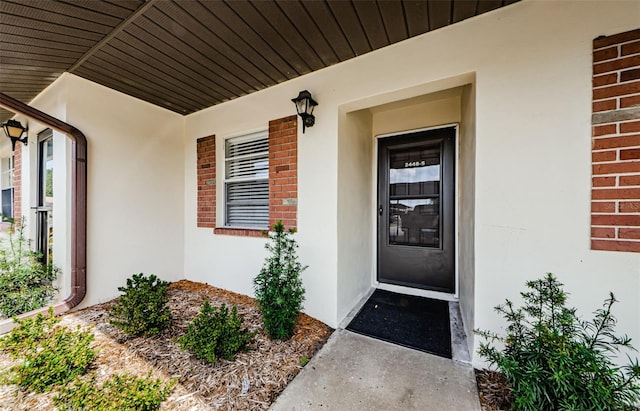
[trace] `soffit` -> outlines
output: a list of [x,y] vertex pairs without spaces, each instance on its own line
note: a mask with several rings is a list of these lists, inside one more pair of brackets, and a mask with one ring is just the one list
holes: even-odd
[[[181,114],[188,114],[265,88],[398,42],[510,4],[517,0],[289,0],[285,1],[267,0],[256,1],[240,0],[0,0],[0,91],[27,103],[63,73],[68,72]],[[12,113],[0,109],[0,122],[10,118]]]

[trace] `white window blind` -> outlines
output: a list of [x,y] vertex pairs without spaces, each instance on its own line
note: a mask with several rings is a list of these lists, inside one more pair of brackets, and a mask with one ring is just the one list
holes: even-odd
[[269,188],[268,175],[269,171],[268,156],[268,134],[267,131],[229,139],[225,143],[225,225],[229,227],[266,229],[269,225]]

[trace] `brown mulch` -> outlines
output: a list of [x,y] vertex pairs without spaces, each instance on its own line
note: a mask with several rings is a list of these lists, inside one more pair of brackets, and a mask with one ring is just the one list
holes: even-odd
[[481,370],[475,369],[475,373],[481,407],[483,411],[512,411],[513,398],[511,389],[508,387],[506,379],[503,374],[495,371],[487,370]]
[[[178,383],[168,398],[163,402],[161,410],[266,410],[302,367],[301,362],[305,362],[325,343],[332,331],[327,325],[304,314],[299,317],[294,336],[288,341],[270,341],[262,328],[261,318],[254,299],[204,284],[184,280],[172,284],[169,288],[169,304],[173,317],[171,326],[156,337],[129,337],[108,322],[110,308],[115,300],[64,315],[61,324],[75,328],[78,324],[83,328],[92,327],[95,337],[94,345],[98,353],[92,372],[100,383],[113,374],[126,372],[141,377],[149,375],[167,381],[177,379]],[[196,358],[190,353],[181,349],[175,340],[185,332],[188,324],[199,312],[201,305],[207,298],[214,307],[224,304],[237,306],[238,314],[243,317],[243,325],[250,330],[258,330],[250,350],[237,354],[234,361],[220,360],[212,365]],[[53,393],[34,394],[23,392],[15,386],[0,385],[0,409],[15,410],[52,410]],[[12,362],[6,354],[0,353],[0,371],[11,366]]]

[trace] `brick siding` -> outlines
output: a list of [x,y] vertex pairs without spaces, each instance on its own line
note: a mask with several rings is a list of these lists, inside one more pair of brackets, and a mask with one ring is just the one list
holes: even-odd
[[297,116],[294,115],[269,122],[269,202],[270,226],[281,220],[287,229],[295,228],[297,223]]
[[591,249],[598,250],[640,252],[640,28],[632,31],[595,39],[593,43],[592,172],[591,234]]
[[[269,121],[269,204],[270,226],[281,220],[287,229],[295,228],[297,223],[297,115]],[[216,227],[216,211],[215,136],[197,139],[198,216],[198,227],[213,228],[215,234],[256,237],[265,236],[264,230],[240,229],[236,228]]]
[[197,227],[210,228],[215,228],[216,224],[216,215],[215,211],[216,203],[216,164],[215,135],[204,137],[197,140]]

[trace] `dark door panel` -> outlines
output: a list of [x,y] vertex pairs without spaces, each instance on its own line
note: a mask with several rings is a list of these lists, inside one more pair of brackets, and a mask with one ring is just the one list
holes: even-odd
[[381,282],[454,293],[455,279],[454,196],[455,168],[454,159],[455,127],[449,127],[381,139],[379,143],[378,202],[378,280]]

